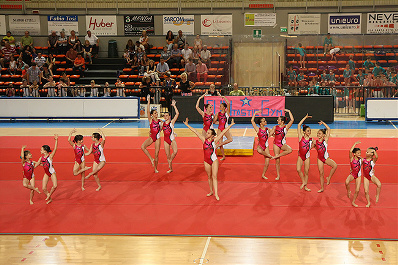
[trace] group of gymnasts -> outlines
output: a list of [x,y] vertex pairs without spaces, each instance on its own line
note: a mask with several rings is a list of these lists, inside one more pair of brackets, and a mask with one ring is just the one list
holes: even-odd
[[[196,109],[203,118],[203,128],[201,133],[188,124],[188,117],[183,123],[203,142],[204,165],[208,178],[210,192],[206,196],[213,196],[219,201],[217,179],[219,164],[215,149],[220,148],[222,156],[221,161],[225,159],[223,146],[233,141],[230,129],[235,123],[233,119],[229,122],[230,103],[227,98],[218,94],[223,100],[220,106],[220,110],[217,115],[213,115],[213,104],[204,104],[204,112],[199,106],[201,100],[209,94],[204,94],[197,100]],[[331,171],[326,179],[328,186],[338,166],[329,156],[327,149],[331,131],[330,127],[322,121],[318,122],[326,128],[318,130],[316,142],[311,137],[311,128],[304,124],[305,119],[312,117],[307,114],[299,123],[297,129],[299,144],[297,163],[297,172],[302,181],[300,188],[306,191],[312,191],[307,187],[310,164],[310,149],[315,148],[317,152],[317,162],[320,179],[320,192],[324,192],[324,164],[331,166]],[[267,127],[267,120],[263,117],[255,117],[262,111],[256,111],[252,117],[251,122],[258,137],[257,152],[265,158],[262,178],[267,180],[266,174],[270,160],[275,160],[277,176],[275,180],[280,180],[280,158],[292,153],[292,148],[286,143],[286,136],[294,121],[294,117],[290,110],[284,109],[290,117],[280,116],[277,120],[277,124],[272,129]],[[164,140],[164,145],[169,167],[168,173],[173,172],[172,163],[177,154],[177,146],[174,128],[175,123],[180,115],[174,99],[171,104],[175,111],[175,117],[171,119],[171,113],[164,113],[161,120],[156,109],[150,110],[150,95],[147,99],[147,110],[150,127],[149,137],[145,140],[141,147],[142,151],[147,155],[156,173],[158,173],[158,160],[161,142],[160,134],[163,130]],[[75,156],[73,171],[74,176],[81,175],[81,189],[84,190],[84,182],[92,175],[98,185],[97,192],[101,189],[98,173],[105,165],[104,147],[105,143],[105,134],[100,130],[92,134],[92,145],[88,149],[83,143],[83,136],[79,134],[75,135],[72,142],[72,135],[77,132],[74,128],[69,135],[68,141],[73,148]],[[55,135],[55,145],[53,150],[47,145],[43,145],[40,149],[42,156],[38,162],[32,161],[32,155],[29,151],[25,150],[26,146],[22,147],[21,156],[24,174],[23,185],[30,190],[30,203],[33,204],[33,196],[35,191],[40,193],[39,189],[35,187],[33,170],[38,166],[43,166],[45,173],[43,179],[43,192],[47,195],[46,199],[48,204],[52,201],[51,197],[57,187],[57,178],[52,162],[57,149],[59,136]],[[349,152],[351,171],[346,180],[347,196],[351,197],[349,183],[354,180],[356,184],[355,192],[351,204],[356,207],[355,201],[359,193],[362,173],[364,177],[364,189],[368,207],[370,206],[369,189],[369,183],[372,182],[377,185],[376,202],[378,202],[381,188],[381,183],[374,173],[375,164],[378,158],[377,147],[369,147],[366,152],[366,157],[361,159],[361,150],[355,146],[361,142],[356,142],[351,148]],[[91,154],[95,155],[91,173],[85,176],[85,172],[91,168],[85,165],[85,157]],[[273,145],[274,157],[270,153],[268,141],[269,137],[274,137]],[[155,143],[155,154],[154,159],[146,148]],[[50,191],[47,190],[47,185],[50,177],[53,185]],[[218,124],[217,132],[212,126]]]

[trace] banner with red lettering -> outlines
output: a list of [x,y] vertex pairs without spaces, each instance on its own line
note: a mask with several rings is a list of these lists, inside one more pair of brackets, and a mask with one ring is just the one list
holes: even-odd
[[[260,110],[261,112],[259,116],[266,117],[278,117],[284,115],[285,103],[285,96],[228,96],[226,97],[230,104],[230,117],[249,117],[253,116],[254,112]],[[204,96],[204,104],[209,104],[213,105],[214,109],[214,113],[218,113],[220,111],[220,107],[221,103],[225,102],[221,97],[209,96]]]
[[88,15],[87,17],[86,15],[86,31],[90,30],[92,34],[100,36],[111,35],[116,36],[117,34],[117,27],[116,16],[92,16]]

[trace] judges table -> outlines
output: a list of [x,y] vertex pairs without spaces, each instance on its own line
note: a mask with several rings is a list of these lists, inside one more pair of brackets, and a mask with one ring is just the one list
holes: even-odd
[[[279,100],[284,98],[285,102],[285,108],[291,110],[295,118],[296,123],[308,113],[314,117],[308,120],[309,123],[315,123],[321,120],[325,122],[334,122],[333,96],[298,96],[274,97],[248,96],[246,97],[241,97],[242,106],[236,106],[240,102],[234,104],[231,108],[231,117],[234,118],[235,122],[241,122],[246,123],[250,122],[253,110],[246,102],[253,102],[261,98],[274,98]],[[201,116],[196,110],[195,106],[199,96],[176,96],[172,98],[175,99],[180,113],[177,121],[184,121],[187,116],[191,122],[202,122],[203,120]],[[267,113],[271,116],[267,118],[272,124],[281,113],[279,112],[271,113],[267,111],[262,112]],[[243,109],[246,111],[237,112],[234,106],[241,107],[246,104]],[[203,98],[200,102],[199,106],[203,111],[204,107],[204,102]],[[227,96],[229,100],[234,97]],[[266,106],[262,107],[263,111],[266,107]]]

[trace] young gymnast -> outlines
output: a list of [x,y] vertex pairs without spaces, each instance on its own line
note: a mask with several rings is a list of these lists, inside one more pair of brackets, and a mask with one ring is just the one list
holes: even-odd
[[[150,110],[150,95],[148,95],[147,98],[147,109],[148,119],[150,126],[150,131],[149,138],[147,138],[144,142],[141,147],[142,151],[147,155],[151,162],[154,168],[155,174],[159,172],[157,168],[158,164],[158,159],[161,141],[160,138],[160,131],[162,127],[162,121],[158,118],[158,114],[157,110]],[[155,158],[152,158],[152,157],[147,149],[152,143],[155,143]]]
[[198,132],[188,124],[188,118],[183,122],[190,130],[196,134],[198,138],[202,141],[203,145],[204,157],[204,165],[206,173],[207,173],[210,191],[211,192],[206,195],[211,197],[214,193],[216,200],[219,200],[217,184],[217,178],[219,162],[215,153],[216,149],[223,143],[216,144],[233,125],[235,124],[233,119],[231,120],[231,124],[223,131],[218,135],[216,133],[214,129],[208,129],[205,136],[204,136]]
[[[173,171],[172,166],[172,162],[175,157],[176,157],[177,153],[177,144],[175,139],[174,126],[175,123],[179,115],[179,112],[176,106],[176,101],[172,99],[171,107],[172,105],[175,111],[175,115],[173,119],[171,119],[171,114],[167,111],[163,116],[165,120],[162,127],[164,135],[164,146],[169,166],[169,171],[168,169],[167,173],[171,173]],[[173,152],[171,155],[170,152],[170,148],[171,146]]]
[[205,113],[204,111],[200,109],[199,104],[200,100],[207,94],[203,94],[202,96],[198,98],[196,105],[196,108],[199,113],[203,118],[203,125],[202,136],[205,137],[207,132],[209,129],[213,129],[213,122],[214,118],[213,111],[213,105],[209,104],[206,104],[204,105],[205,109]]
[[323,125],[327,128],[318,130],[317,136],[318,138],[315,143],[313,141],[311,148],[315,147],[318,153],[318,158],[317,163],[320,176],[320,181],[321,189],[317,191],[319,192],[319,193],[324,191],[324,164],[328,165],[328,166],[332,167],[328,177],[327,178],[327,185],[331,184],[330,183],[331,178],[335,172],[337,168],[337,166],[336,162],[331,159],[327,151],[328,143],[328,141],[330,137],[331,130],[329,126],[325,123],[322,121],[319,122],[320,125]]
[[[268,124],[267,123],[266,119],[263,117],[258,117],[255,123],[255,116],[260,113],[262,112],[260,111],[256,111],[253,115],[251,121],[252,125],[258,136],[258,140],[257,151],[260,154],[264,156],[265,160],[262,176],[263,179],[268,179],[265,175],[269,165],[270,158],[272,158],[269,151],[269,147],[268,140],[270,133],[271,129],[264,127]],[[257,122],[258,126],[256,124]]]
[[361,166],[362,162],[361,155],[361,150],[355,146],[360,143],[360,141],[356,141],[353,145],[349,151],[349,155],[351,171],[345,182],[347,193],[348,198],[350,198],[351,194],[349,183],[353,180],[355,180],[355,193],[352,202],[353,207],[358,207],[358,205],[354,203],[359,193],[361,181]]
[[369,147],[366,152],[366,157],[362,161],[363,166],[364,182],[365,197],[366,197],[368,203],[367,203],[366,207],[370,207],[371,203],[370,204],[369,191],[369,185],[370,181],[374,183],[377,187],[376,194],[376,204],[379,200],[379,197],[381,189],[381,183],[379,179],[375,176],[374,171],[375,164],[378,160],[377,147]]
[[[298,138],[299,142],[299,147],[297,163],[297,172],[302,181],[302,184],[299,189],[303,189],[307,191],[311,191],[307,186],[308,180],[308,176],[310,164],[310,151],[312,144],[311,132],[311,128],[303,123],[308,118],[313,118],[307,114],[299,123],[297,129]],[[304,165],[304,174],[301,170],[303,163]],[[301,128],[302,125],[302,130]]]
[[289,113],[290,120],[288,124],[286,124],[287,118],[284,116],[280,116],[277,120],[278,125],[274,126],[272,130],[271,135],[274,135],[274,141],[273,145],[274,155],[271,159],[275,159],[277,175],[276,180],[280,180],[280,157],[290,154],[292,152],[292,148],[288,145],[286,143],[286,135],[288,131],[292,125],[294,121],[294,118],[290,110],[286,109],[284,111]]
[[23,168],[23,186],[26,188],[31,190],[30,193],[30,202],[31,206],[33,203],[34,191],[35,191],[40,194],[40,193],[39,189],[35,187],[34,168],[38,165],[37,162],[30,160],[32,159],[32,155],[30,151],[26,150],[25,151],[26,145],[23,145],[21,151],[21,160]]
[[73,169],[73,172],[74,176],[81,175],[81,188],[83,192],[85,190],[84,186],[85,180],[85,171],[91,168],[92,167],[86,167],[85,164],[85,157],[84,152],[89,150],[83,143],[83,135],[78,134],[74,136],[73,142],[71,139],[72,138],[72,134],[76,133],[76,129],[73,129],[70,133],[68,139],[69,144],[73,147],[75,156],[75,161]]
[[[92,138],[93,142],[89,150],[85,155],[87,156],[93,153],[94,157],[94,160],[92,168],[92,172],[88,174],[85,178],[86,179],[93,175],[98,187],[96,190],[97,191],[101,190],[100,179],[99,181],[98,173],[105,165],[106,162],[104,152],[104,148],[106,139],[105,135],[101,129],[97,129],[99,133],[96,132],[92,134]],[[102,142],[101,140],[102,137]]]
[[[42,155],[41,160],[37,161],[35,167],[39,166],[37,165],[42,165],[45,173],[43,179],[42,183],[43,187],[43,192],[47,195],[46,199],[47,203],[48,204],[52,202],[52,198],[51,197],[57,187],[57,178],[55,170],[52,163],[53,161],[54,156],[57,150],[58,142],[58,135],[56,134],[54,135],[55,143],[53,151],[48,145],[44,145],[42,146],[40,151]],[[49,193],[47,189],[47,185],[48,183],[50,177],[53,185],[50,191]]]
[[[220,97],[226,102],[224,104],[224,102],[220,104],[220,110],[213,120],[213,124],[215,124],[218,120],[218,127],[217,134],[220,134],[228,125],[229,116],[230,110],[230,103],[227,98],[223,96],[218,92],[217,92]],[[225,133],[227,140],[223,142],[223,138],[220,139],[221,142],[220,149],[222,156],[223,157],[219,160],[221,161],[225,160],[225,155],[223,145],[225,145],[233,141],[232,135],[230,131],[229,131]]]

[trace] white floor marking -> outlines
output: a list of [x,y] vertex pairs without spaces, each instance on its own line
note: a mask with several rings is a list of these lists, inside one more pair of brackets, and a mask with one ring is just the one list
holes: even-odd
[[243,135],[244,137],[247,131],[247,128],[246,127]]
[[116,120],[112,120],[112,121],[108,123],[104,126],[102,128],[108,127],[107,126],[115,121]]
[[207,253],[207,251],[211,238],[212,237],[208,237],[203,251],[202,254],[202,256],[201,256],[199,265],[203,265],[206,253]]

